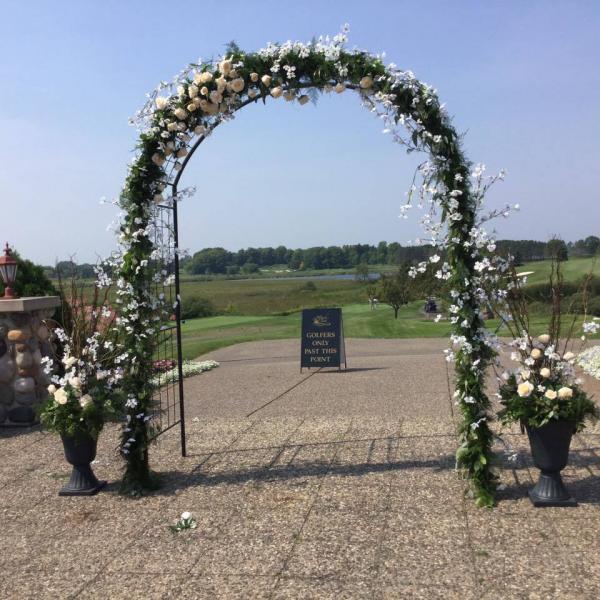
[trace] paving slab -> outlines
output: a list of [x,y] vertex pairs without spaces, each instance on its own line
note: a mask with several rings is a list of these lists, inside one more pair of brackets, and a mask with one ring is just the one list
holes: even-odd
[[[100,438],[95,472],[110,483],[104,492],[92,498],[61,498],[56,493],[69,475],[59,439],[34,428],[0,431],[0,555],[1,559],[0,598],[132,598],[355,599],[442,598],[597,599],[600,595],[600,566],[597,549],[600,532],[600,427],[594,426],[575,438],[564,480],[581,504],[573,509],[535,509],[526,496],[539,474],[532,464],[526,437],[515,427],[502,431],[504,440],[495,442],[500,489],[498,505],[490,511],[476,508],[455,468],[457,418],[451,396],[453,376],[442,355],[447,340],[347,340],[349,371],[299,371],[299,342],[288,340],[242,344],[210,353],[222,366],[185,381],[189,456],[181,458],[177,427],[161,435],[150,451],[152,467],[162,474],[163,488],[142,499],[123,498],[117,492],[123,466],[117,451],[120,429],[108,425]],[[199,527],[176,535],[167,528],[186,510],[192,511]],[[585,379],[590,391],[600,391],[598,382]]]

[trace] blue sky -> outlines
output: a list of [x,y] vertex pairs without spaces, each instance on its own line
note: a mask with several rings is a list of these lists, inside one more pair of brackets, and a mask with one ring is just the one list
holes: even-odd
[[[520,202],[521,213],[497,225],[502,237],[545,239],[556,233],[568,240],[600,233],[600,68],[600,3],[593,1],[356,1],[352,0],[306,1],[263,0],[229,1],[3,1],[0,29],[0,124],[2,131],[0,149],[0,237],[13,243],[25,256],[47,265],[75,254],[78,261],[90,261],[113,250],[114,238],[105,228],[115,217],[114,207],[100,205],[100,198],[118,195],[135,140],[135,131],[126,121],[144,102],[144,94],[197,58],[218,56],[232,39],[249,52],[263,47],[268,41],[308,40],[321,34],[336,34],[343,23],[350,23],[350,45],[386,54],[386,58],[436,87],[460,131],[465,132],[465,151],[473,162],[484,162],[491,173],[505,167],[508,179],[490,193],[490,205]],[[244,109],[234,121],[219,128],[195,155],[183,178],[185,185],[197,185],[199,192],[181,206],[181,246],[191,250],[218,245],[231,249],[281,244],[298,247],[388,240],[406,243],[420,235],[417,219],[399,220],[399,209],[419,157],[408,156],[381,133],[381,126],[350,92],[301,107],[277,101]]]

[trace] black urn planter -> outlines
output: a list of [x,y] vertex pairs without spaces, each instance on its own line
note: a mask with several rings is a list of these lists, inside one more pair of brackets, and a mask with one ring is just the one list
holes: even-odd
[[570,494],[563,483],[560,472],[567,465],[571,440],[574,432],[574,426],[572,422],[564,420],[556,420],[538,428],[526,426],[534,464],[541,471],[539,479],[535,487],[529,491],[530,501],[537,507],[554,507],[577,506],[577,502]]
[[97,494],[106,484],[106,481],[99,481],[93,472],[90,463],[95,459],[97,446],[97,440],[90,436],[80,434],[75,436],[69,436],[61,435],[66,459],[73,467],[69,482],[59,491],[59,496],[88,496]]

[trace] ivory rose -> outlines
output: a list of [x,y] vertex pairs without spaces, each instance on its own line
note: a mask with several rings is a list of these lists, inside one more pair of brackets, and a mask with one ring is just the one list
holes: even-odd
[[198,92],[199,91],[197,86],[195,85],[190,85],[188,89],[188,94],[191,99],[192,99],[197,96]]
[[205,86],[203,86],[200,90],[201,95],[206,96],[208,96],[209,92],[208,88]]
[[85,394],[80,398],[79,402],[80,404],[83,408],[92,402],[92,396],[89,394]]
[[68,396],[66,390],[65,392],[64,388],[59,388],[54,394],[54,399],[57,404],[64,405],[66,404],[68,400]]
[[269,87],[271,84],[272,79],[271,76],[267,75],[263,75],[261,79],[262,82],[264,86]]
[[154,153],[151,158],[154,163],[158,166],[162,166],[163,165],[165,161],[165,157],[162,155],[158,153]]
[[206,132],[206,128],[205,127],[201,125],[197,125],[194,130],[194,133],[197,135],[202,135]]
[[572,398],[573,394],[573,392],[572,388],[565,386],[561,387],[558,391],[558,398],[561,399],[568,399]]
[[544,396],[548,399],[552,400],[556,399],[557,395],[557,393],[555,390],[549,389],[545,392]]
[[341,93],[345,91],[346,87],[345,84],[341,83],[337,83],[334,89],[337,93]]
[[193,103],[188,104],[186,108],[189,112],[193,112],[197,110],[198,106],[197,107],[196,103],[192,102]]
[[567,361],[570,361],[574,359],[575,358],[575,354],[572,352],[568,352],[564,354],[563,359]]
[[518,386],[517,391],[518,395],[521,397],[529,397],[533,391],[534,387],[529,381],[522,383]]
[[178,158],[182,158],[186,156],[187,156],[188,153],[187,148],[183,147],[178,150],[176,155]]
[[175,116],[180,120],[185,120],[188,115],[187,111],[183,108],[182,107],[178,107],[174,112]]
[[549,334],[543,334],[539,336],[538,337],[538,341],[545,345],[546,345],[550,342],[550,338],[551,339]]
[[361,89],[368,89],[372,87],[374,82],[371,76],[366,76],[362,78],[361,79],[359,83]]
[[157,97],[155,102],[157,109],[162,110],[168,105],[168,100],[166,97],[160,96],[158,97]]
[[219,63],[218,65],[219,73],[220,71],[223,75],[227,75],[231,72],[232,68],[232,63],[231,59],[225,59]]
[[541,350],[537,348],[534,348],[531,352],[531,357],[536,360],[537,360],[542,357],[543,354]]
[[226,88],[227,86],[227,82],[224,76],[217,78],[216,80],[217,90],[222,93]]
[[540,376],[544,378],[548,378],[551,376],[551,372],[549,368],[545,367],[541,369],[540,370]]
[[54,394],[57,390],[56,386],[52,384],[47,387],[48,394]]
[[210,93],[210,99],[212,103],[218,104],[222,101],[223,97],[221,92],[214,90]]
[[208,72],[203,72],[201,73],[196,73],[194,77],[194,81],[198,84],[204,84],[208,83],[212,81],[213,77],[212,73]]
[[242,91],[244,89],[245,83],[243,78],[235,78],[231,83],[231,88],[234,92],[238,93]]
[[250,74],[250,78],[252,82],[257,82],[259,79],[259,74],[255,72],[253,72]]
[[249,98],[253,99],[254,98],[259,94],[258,90],[257,90],[253,88],[249,89],[247,93]]
[[282,87],[278,86],[273,88],[272,88],[270,93],[274,98],[278,98],[282,95],[283,91]]

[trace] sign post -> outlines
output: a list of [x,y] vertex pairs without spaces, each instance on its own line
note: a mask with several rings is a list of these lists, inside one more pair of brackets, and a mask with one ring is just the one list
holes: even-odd
[[342,316],[342,308],[323,308],[321,309],[306,309],[302,311],[301,366],[301,373],[303,368],[312,368],[335,367],[341,370],[342,362],[347,369]]

